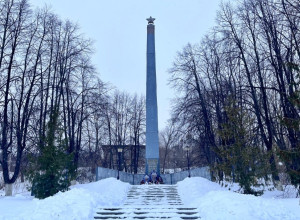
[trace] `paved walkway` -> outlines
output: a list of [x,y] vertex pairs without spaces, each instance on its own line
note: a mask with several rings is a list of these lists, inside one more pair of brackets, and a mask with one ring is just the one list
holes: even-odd
[[97,214],[93,217],[96,219],[200,219],[197,208],[191,207],[186,207],[182,202],[178,193],[176,185],[142,185],[138,186],[133,186],[128,193],[127,198],[123,206],[119,207],[101,208],[98,209]]

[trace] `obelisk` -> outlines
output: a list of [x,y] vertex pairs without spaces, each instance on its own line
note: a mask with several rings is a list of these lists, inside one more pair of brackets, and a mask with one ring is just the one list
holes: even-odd
[[147,30],[147,65],[146,72],[147,70],[146,89],[146,170],[145,172],[149,175],[154,169],[160,175],[159,162],[159,151],[158,128],[158,124],[157,101],[157,93],[156,74],[156,70],[155,47],[155,29],[154,22],[155,18],[149,17],[151,18],[145,19],[148,21]]

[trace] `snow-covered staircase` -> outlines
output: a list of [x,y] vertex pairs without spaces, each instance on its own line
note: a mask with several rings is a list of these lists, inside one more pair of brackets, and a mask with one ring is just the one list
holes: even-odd
[[113,207],[99,208],[96,215],[93,217],[96,219],[200,219],[197,208],[191,207],[187,207],[183,204],[177,191],[177,185],[141,185],[139,186],[133,186],[128,193],[127,198],[123,206],[119,207]]

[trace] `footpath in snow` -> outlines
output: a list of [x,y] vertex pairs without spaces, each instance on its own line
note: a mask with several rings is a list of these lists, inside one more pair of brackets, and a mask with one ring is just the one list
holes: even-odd
[[[119,181],[114,178],[110,178],[93,183],[77,185],[72,187],[69,191],[57,194],[44,200],[39,200],[31,197],[29,192],[18,194],[11,197],[0,196],[0,220],[74,220],[94,219],[95,214],[99,209],[99,207],[125,207],[126,203],[130,208],[130,202],[127,198],[128,195],[135,196],[135,191],[140,194],[144,192],[134,190],[134,186]],[[265,219],[268,220],[300,220],[300,213],[299,198],[283,199],[275,196],[279,192],[268,192],[267,196],[257,197],[250,195],[245,195],[236,193],[223,188],[217,184],[202,178],[188,178],[183,181],[178,183],[176,187],[179,197],[174,196],[174,201],[181,199],[180,204],[186,207],[196,207],[201,219],[214,220],[214,219],[247,220]],[[161,207],[165,205],[163,201],[170,202],[173,200],[161,200]],[[145,186],[145,190],[149,190],[149,186]],[[149,198],[149,206],[153,202]]]

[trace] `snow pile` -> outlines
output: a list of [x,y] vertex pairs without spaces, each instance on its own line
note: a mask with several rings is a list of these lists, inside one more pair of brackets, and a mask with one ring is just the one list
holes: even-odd
[[236,193],[223,188],[218,184],[199,177],[192,178],[188,178],[178,183],[178,191],[185,205],[191,206],[199,208],[199,212],[201,216],[201,219],[228,219],[232,220],[237,219],[250,220],[257,219],[276,220],[274,219],[283,220],[293,220],[300,219],[300,212],[299,199],[281,199],[258,197]]
[[65,220],[70,219],[75,220],[92,219],[97,207],[102,206],[118,206],[122,204],[130,187],[129,183],[124,183],[113,178],[109,178],[107,179],[92,183],[72,186],[72,189],[64,193],[60,192],[53,196],[42,200],[35,199],[28,194],[20,194],[13,197],[0,197],[0,220],[39,220],[41,219],[46,220],[58,219]]

